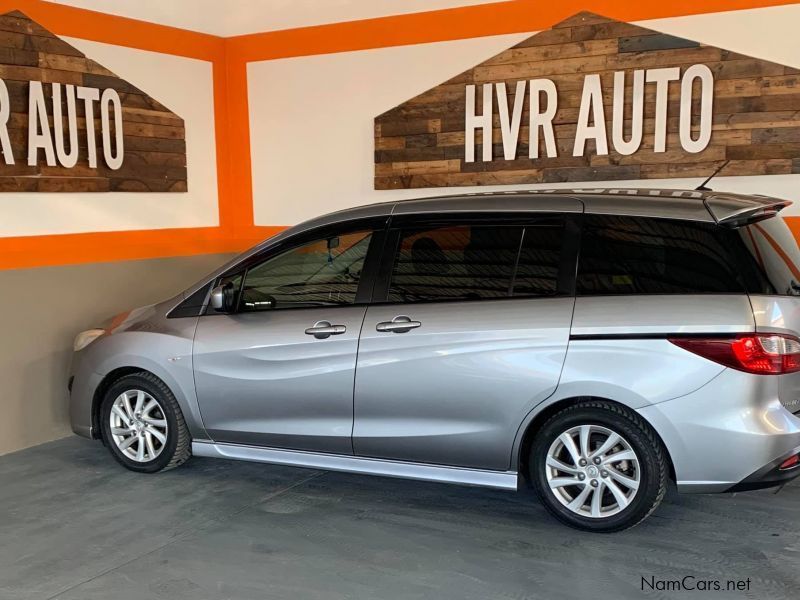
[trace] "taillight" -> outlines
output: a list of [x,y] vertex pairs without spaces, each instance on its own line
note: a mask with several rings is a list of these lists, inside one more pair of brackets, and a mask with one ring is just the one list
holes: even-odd
[[710,360],[741,371],[756,374],[782,374],[800,371],[800,339],[793,336],[774,334],[743,334],[730,337],[669,337],[669,341],[678,346]]

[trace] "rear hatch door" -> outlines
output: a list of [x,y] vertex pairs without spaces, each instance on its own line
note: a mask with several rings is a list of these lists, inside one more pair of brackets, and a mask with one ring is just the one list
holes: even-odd
[[[757,331],[789,334],[800,337],[800,251],[795,237],[785,221],[779,215],[738,228],[746,247],[764,275],[763,288],[750,294]],[[783,405],[793,413],[800,413],[800,372],[780,376],[779,396]]]

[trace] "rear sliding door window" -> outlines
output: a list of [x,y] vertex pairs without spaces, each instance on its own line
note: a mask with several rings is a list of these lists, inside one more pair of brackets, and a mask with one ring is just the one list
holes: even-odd
[[513,296],[547,296],[556,294],[561,256],[561,250],[565,235],[563,220],[544,221],[534,226],[526,226],[523,236],[523,240],[514,277]]
[[585,215],[576,288],[579,295],[740,293],[764,286],[763,276],[744,247],[739,232],[710,224],[664,219],[600,215]]
[[555,294],[559,271],[560,249],[563,238],[563,219],[546,219],[540,224],[531,226],[460,224],[403,229],[393,266],[387,301],[404,303],[419,302],[495,299],[516,296],[545,296]]

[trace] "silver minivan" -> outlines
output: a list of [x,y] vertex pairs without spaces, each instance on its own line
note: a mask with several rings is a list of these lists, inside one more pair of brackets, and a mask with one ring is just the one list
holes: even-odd
[[78,334],[69,384],[72,427],[77,434],[102,440],[119,462],[133,471],[150,473],[178,466],[192,455],[235,459],[510,489],[531,485],[549,512],[568,525],[592,531],[616,531],[638,524],[656,509],[671,479],[681,492],[728,492],[783,485],[800,473],[800,253],[793,235],[779,214],[789,201],[705,191],[593,189],[479,194],[383,203],[337,212],[294,226],[247,252],[173,299],[122,314],[104,326]]

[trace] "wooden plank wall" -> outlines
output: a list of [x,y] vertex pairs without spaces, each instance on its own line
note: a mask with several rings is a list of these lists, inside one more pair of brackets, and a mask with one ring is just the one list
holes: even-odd
[[[384,189],[642,179],[707,176],[726,159],[725,175],[800,174],[800,84],[797,69],[661,33],[589,13],[580,13],[547,31],[541,32],[471,69],[375,118],[375,189]],[[614,152],[611,137],[613,71],[627,70],[625,113],[629,118],[632,76],[628,70],[691,65],[697,63],[708,64],[715,76],[712,141],[704,151],[694,154],[683,151],[678,138],[679,83],[669,85],[667,152],[653,153],[655,85],[646,84],[643,147],[628,157]],[[558,158],[528,159],[528,104],[526,100],[516,160],[504,160],[496,104],[494,110],[493,162],[480,162],[481,131],[476,132],[476,162],[464,162],[465,85],[477,84],[477,114],[481,114],[481,84],[506,81],[511,108],[516,81],[547,77],[555,82],[558,93],[558,109],[554,120]],[[590,73],[601,73],[610,154],[597,157],[593,142],[588,143],[583,157],[571,156],[584,76]],[[629,137],[629,119],[624,134]]]
[[[8,89],[12,113],[7,123],[16,164],[8,165],[0,159],[0,192],[185,192],[187,188],[186,150],[184,120],[160,103],[91,59],[20,12],[16,11],[0,15],[0,75]],[[94,122],[98,161],[97,168],[90,168],[88,162],[84,102],[77,100],[79,158],[76,167],[47,166],[41,150],[38,166],[27,166],[28,114],[28,87],[31,80],[100,88],[113,88],[119,93],[123,115],[124,162],[119,170],[110,170],[103,159],[99,103],[95,103]],[[50,126],[54,136],[51,87],[44,84]],[[66,119],[67,108],[62,87],[65,147],[69,151]]]

